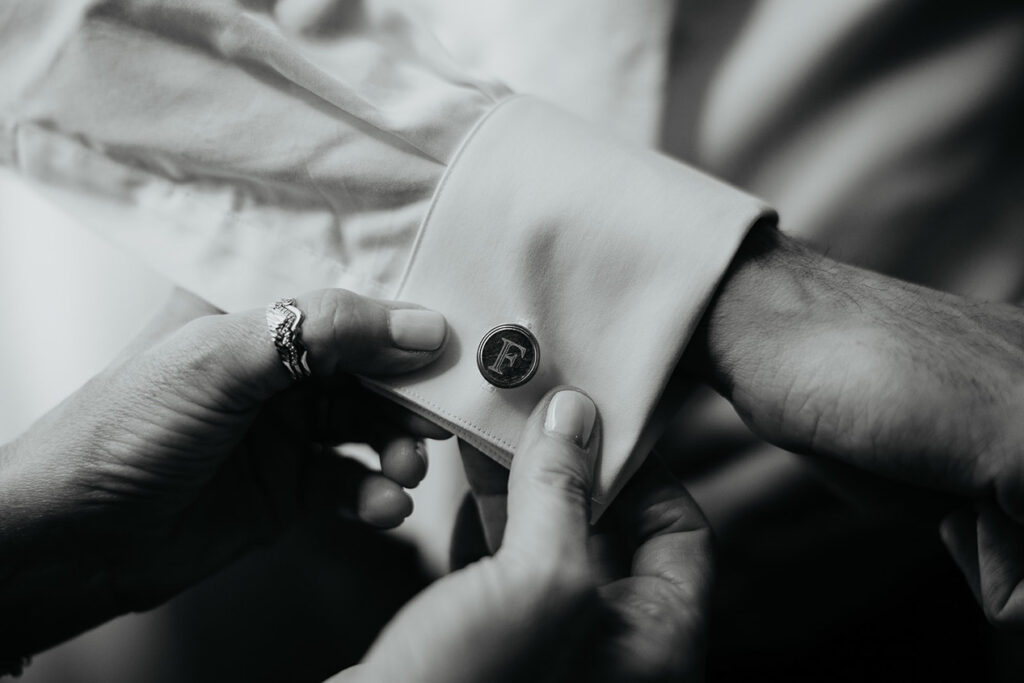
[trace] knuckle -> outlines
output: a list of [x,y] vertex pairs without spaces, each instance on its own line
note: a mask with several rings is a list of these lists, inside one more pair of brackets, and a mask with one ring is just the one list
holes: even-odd
[[[649,578],[641,582],[639,589],[620,594],[614,604],[617,615],[624,623],[632,625],[631,634],[635,637],[626,637],[622,644],[634,654],[628,658],[631,673],[630,680],[686,680],[695,673],[695,666],[699,668],[700,657],[693,655],[702,651],[707,627],[706,611],[702,606],[679,602],[672,588],[657,580]],[[642,633],[642,643],[634,638]]]
[[655,502],[648,506],[643,517],[640,532],[645,538],[668,534],[691,531],[709,528],[702,512],[687,505],[687,500],[680,495],[669,499]]
[[319,318],[329,323],[335,334],[341,333],[358,327],[361,321],[361,297],[348,290],[337,289],[335,290],[324,290],[319,293],[317,312]]
[[219,378],[233,368],[228,367],[233,360],[234,354],[224,352],[232,341],[245,338],[245,331],[237,329],[234,321],[226,316],[212,315],[194,319],[181,329],[181,337],[172,337],[170,345],[157,347],[152,350],[162,355],[163,363],[153,363],[162,367],[162,379],[169,380],[171,375],[181,379],[198,377]]
[[257,391],[250,376],[245,346],[265,342],[256,338],[250,325],[233,316],[219,314],[195,318],[165,340],[136,356],[131,363],[132,375],[148,387],[149,395],[183,399],[208,405],[229,405],[244,392]]
[[[308,346],[312,343],[318,349],[311,349],[311,359],[327,366],[317,371],[332,374],[341,369],[340,365],[343,361],[359,363],[364,361],[368,353],[367,341],[376,337],[373,317],[363,298],[357,294],[342,288],[317,292],[307,310],[308,326],[304,328],[304,338]],[[333,353],[338,349],[343,353]],[[317,355],[314,350],[322,352]],[[317,339],[322,340],[319,345]]]
[[587,503],[590,496],[590,488],[589,477],[581,458],[571,459],[552,459],[531,470],[529,474],[529,479],[532,485],[548,491],[569,502]]
[[1024,614],[1021,614],[1014,610],[1009,609],[1004,605],[995,605],[989,604],[985,606],[984,611],[988,621],[995,627],[1001,630],[1018,628],[1024,625]]
[[[1018,597],[1018,593],[1024,585],[1024,581],[1015,581],[1006,577],[995,577],[990,573],[989,585],[985,587],[983,578],[982,599],[982,607],[988,621],[994,626],[1001,629],[1017,629],[1024,625],[1024,607]],[[983,566],[986,561],[982,558]]]

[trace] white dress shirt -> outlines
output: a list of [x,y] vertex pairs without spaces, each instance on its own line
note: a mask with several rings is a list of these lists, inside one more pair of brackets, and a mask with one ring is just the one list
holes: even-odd
[[[34,1],[8,4],[0,13],[0,160],[40,183],[49,195],[117,243],[137,252],[157,269],[226,310],[252,307],[313,288],[342,287],[373,296],[405,299],[443,312],[452,334],[444,355],[431,369],[374,385],[507,465],[526,416],[541,395],[558,384],[580,385],[595,399],[602,416],[603,445],[595,502],[600,510],[643,459],[654,435],[644,429],[680,354],[748,226],[768,212],[759,200],[530,96],[515,96],[506,86],[464,72],[402,2],[354,3],[327,22],[304,24],[293,3],[265,9],[229,0],[132,2]],[[489,328],[506,323],[522,324],[538,339],[541,364],[536,376],[522,387],[501,390],[485,382],[476,364],[476,347]]]

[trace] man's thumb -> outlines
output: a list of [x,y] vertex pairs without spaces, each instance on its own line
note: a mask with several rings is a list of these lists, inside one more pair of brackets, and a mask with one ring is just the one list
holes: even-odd
[[578,390],[562,387],[552,391],[537,405],[528,421],[512,463],[509,481],[508,520],[502,552],[525,553],[528,561],[586,561],[586,549],[589,526],[589,504],[593,483],[595,464],[600,445],[600,426],[594,401]]

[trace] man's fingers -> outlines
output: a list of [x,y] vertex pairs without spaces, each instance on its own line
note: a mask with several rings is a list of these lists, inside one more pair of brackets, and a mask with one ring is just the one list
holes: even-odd
[[1024,530],[992,502],[981,502],[976,511],[968,509],[951,514],[944,521],[941,528],[942,538],[982,606],[987,618],[997,626],[1024,627]]
[[606,514],[609,521],[628,531],[637,547],[657,538],[690,531],[707,530],[708,523],[703,513],[687,491],[656,454],[651,454],[638,471],[626,485]]
[[688,493],[653,453],[609,509],[603,522],[626,532],[633,547],[631,575],[601,589],[613,613],[608,657],[596,659],[605,675],[600,680],[688,680],[699,675],[702,665],[713,570],[711,533],[703,513]]
[[[308,293],[296,298],[296,307],[304,314],[298,335],[308,354],[308,363],[313,376],[325,378],[341,373],[372,375],[397,374],[424,367],[439,356],[447,335],[447,324],[441,314],[406,304],[373,300],[339,288]],[[241,393],[251,400],[261,401],[290,386],[293,381],[279,356],[266,321],[265,308],[235,314],[207,316],[194,320],[168,341],[177,345],[183,353],[175,354],[205,384],[234,395]],[[160,349],[165,354],[174,347]]]
[[586,564],[590,501],[595,463],[600,443],[600,426],[593,400],[577,390],[561,388],[552,391],[538,405],[529,419],[512,462],[509,480],[508,519],[501,553],[520,557],[536,563],[565,563],[570,569],[574,563]]
[[942,540],[951,556],[966,580],[979,605],[982,604],[981,580],[978,553],[977,534],[977,514],[972,506],[958,509],[948,514],[942,521],[940,527],[940,533]]

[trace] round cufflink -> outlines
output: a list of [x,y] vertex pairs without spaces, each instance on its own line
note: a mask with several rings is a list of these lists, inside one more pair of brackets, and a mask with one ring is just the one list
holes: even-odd
[[538,342],[531,332],[521,325],[505,324],[494,328],[484,335],[478,348],[477,357],[478,368],[483,377],[491,384],[500,388],[513,388],[523,385],[533,377],[539,366],[540,355]]

